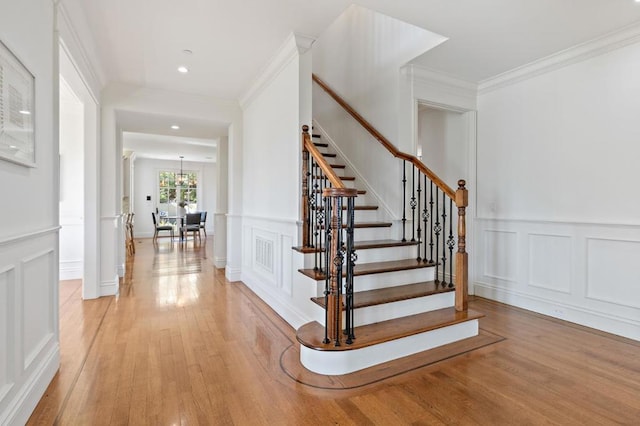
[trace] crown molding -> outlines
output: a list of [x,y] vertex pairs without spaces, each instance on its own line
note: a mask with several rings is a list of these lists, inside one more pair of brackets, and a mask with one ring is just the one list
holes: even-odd
[[478,85],[479,89],[478,94],[482,95],[501,88],[518,83],[555,70],[610,52],[640,41],[640,23],[635,23],[598,38],[572,47],[506,72],[482,81]]
[[311,47],[316,38],[299,34],[291,33],[268,62],[245,92],[239,99],[240,106],[244,109],[249,104],[272,82],[294,58],[307,52]]
[[437,105],[463,112],[476,109],[478,89],[478,84],[460,79],[449,74],[442,73],[429,68],[413,64],[407,67],[405,72],[410,76],[413,86],[414,97],[419,100],[433,105]]

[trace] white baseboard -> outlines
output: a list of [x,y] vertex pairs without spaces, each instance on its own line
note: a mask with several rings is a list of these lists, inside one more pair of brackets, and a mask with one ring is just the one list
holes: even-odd
[[26,424],[33,411],[44,394],[49,384],[57,372],[60,365],[60,349],[57,342],[51,348],[39,366],[25,382],[14,398],[0,415],[0,425],[21,425]]
[[241,281],[242,277],[241,271],[242,272],[241,268],[238,268],[227,265],[225,269],[225,275],[226,279],[232,282],[239,281]]
[[82,260],[77,260],[75,261],[60,261],[59,270],[60,280],[69,280],[82,279],[84,272],[84,264]]
[[100,297],[105,296],[113,296],[119,294],[119,277],[117,274],[113,280],[114,281],[102,281],[100,285]]
[[214,260],[214,267],[218,269],[221,269],[226,267],[227,260],[226,257],[222,258],[215,257]]
[[296,329],[306,323],[313,321],[313,318],[308,317],[299,311],[289,302],[281,300],[274,292],[274,288],[269,288],[264,286],[260,277],[249,271],[242,271],[242,282],[248,287],[259,297],[266,303],[291,326]]
[[486,283],[477,281],[473,284],[475,295],[507,304],[559,319],[571,322],[628,338],[640,341],[640,322],[618,317],[607,313],[595,311],[573,305],[564,304],[519,292],[508,290]]

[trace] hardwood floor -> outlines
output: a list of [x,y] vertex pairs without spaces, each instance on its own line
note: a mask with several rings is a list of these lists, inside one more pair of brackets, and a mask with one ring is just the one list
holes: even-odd
[[439,425],[461,424],[500,425],[552,424],[567,425],[640,424],[640,343],[481,299],[472,300],[470,307],[487,315],[480,320],[482,330],[505,338],[497,343],[372,384],[348,390],[321,389],[294,381],[281,367],[281,355],[296,342],[295,332],[244,285],[226,281],[223,273],[212,267],[212,239],[187,243],[186,249],[163,238],[154,246],[150,240],[137,240],[135,261],[127,264],[128,272],[122,284],[120,296],[81,302],[78,282],[61,282],[61,368],[31,417],[29,424],[92,425],[322,425],[329,424],[352,425]]

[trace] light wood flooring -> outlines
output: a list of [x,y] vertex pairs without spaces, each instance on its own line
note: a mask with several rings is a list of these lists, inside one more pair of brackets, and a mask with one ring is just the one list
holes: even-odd
[[501,338],[495,343],[364,386],[348,389],[326,389],[302,384],[282,370],[282,355],[296,345],[295,332],[243,284],[226,282],[223,272],[212,268],[212,239],[187,243],[185,248],[161,238],[156,246],[149,240],[137,240],[134,261],[129,261],[119,296],[81,302],[79,282],[62,282],[60,286],[61,368],[28,422],[33,425],[423,425],[544,425],[640,425],[640,343],[614,336],[478,298],[471,301],[470,307],[487,315],[480,322],[483,331]]

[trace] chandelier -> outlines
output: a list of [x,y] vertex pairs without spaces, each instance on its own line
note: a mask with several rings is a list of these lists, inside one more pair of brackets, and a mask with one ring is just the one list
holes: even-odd
[[184,186],[187,181],[188,175],[183,172],[183,156],[180,156],[180,172],[176,177],[176,182],[178,186]]

